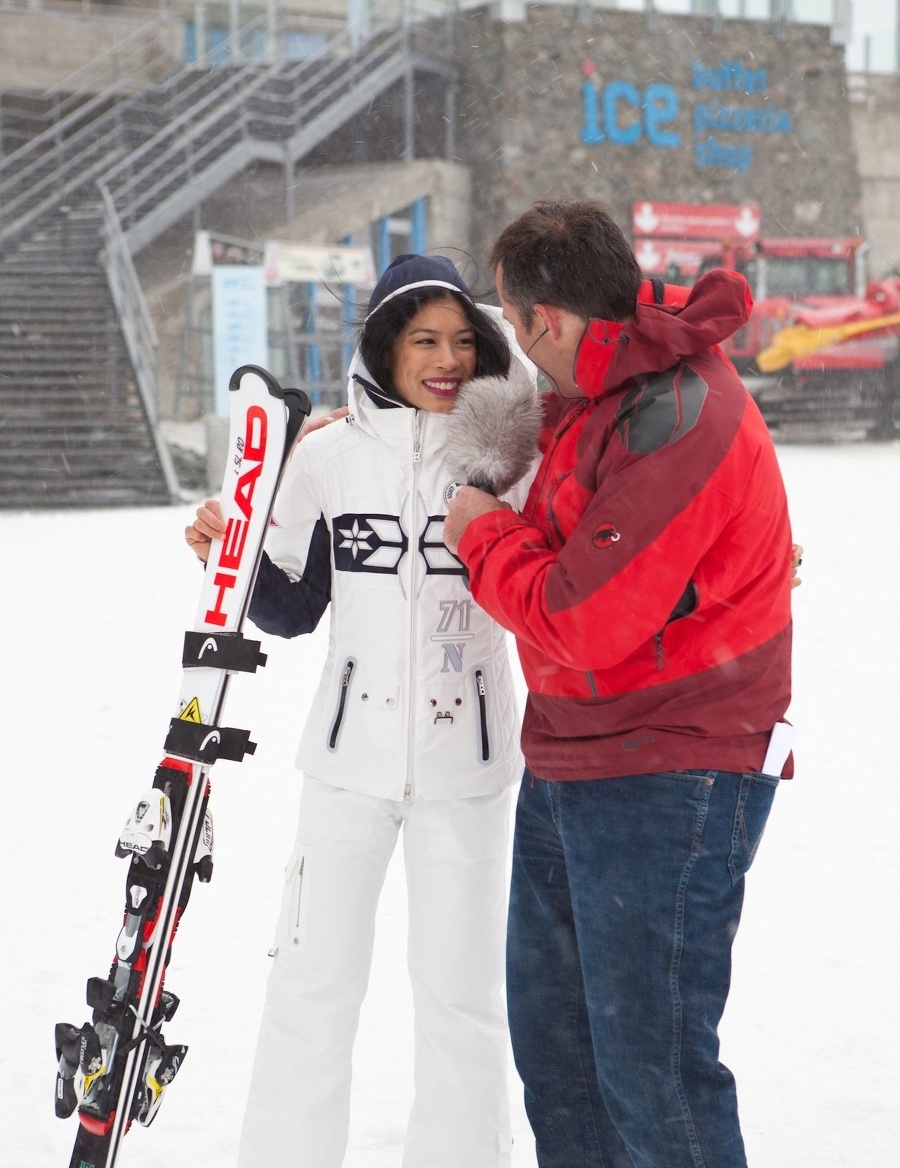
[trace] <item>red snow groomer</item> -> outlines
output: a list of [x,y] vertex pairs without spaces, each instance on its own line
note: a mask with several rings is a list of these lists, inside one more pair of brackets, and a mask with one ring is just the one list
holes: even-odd
[[[636,253],[645,273],[688,284],[714,266],[739,271],[748,279],[755,302],[750,321],[721,346],[743,374],[775,437],[785,440],[853,440],[897,437],[900,418],[900,278],[894,276],[867,283],[865,257],[869,246],[860,238],[802,237],[760,238],[758,208],[735,205],[664,204],[638,203],[632,208]],[[665,237],[674,230],[679,238]]]

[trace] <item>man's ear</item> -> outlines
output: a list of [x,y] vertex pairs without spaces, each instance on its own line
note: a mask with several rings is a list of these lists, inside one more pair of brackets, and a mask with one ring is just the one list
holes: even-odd
[[534,304],[534,311],[541,319],[545,327],[554,341],[558,341],[563,332],[565,312],[556,306],[544,304]]

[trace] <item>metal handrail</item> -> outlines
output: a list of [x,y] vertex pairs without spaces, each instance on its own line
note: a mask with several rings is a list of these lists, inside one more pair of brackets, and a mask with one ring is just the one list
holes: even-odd
[[[89,178],[100,154],[122,152],[118,137],[122,124],[122,112],[117,103],[107,108],[118,89],[114,86],[83,103],[37,137],[0,162],[0,200],[6,225],[0,229],[0,241],[19,231],[47,207],[41,196],[50,191],[71,190],[79,185],[78,172],[82,169]],[[282,126],[299,126],[303,95],[322,80],[315,72],[317,64],[326,70],[336,58],[358,57],[360,49],[357,30],[346,28],[309,57],[288,67],[276,65],[242,67],[255,72],[256,82],[249,92],[257,92],[270,76],[289,91],[282,97],[271,91],[268,100],[291,112],[273,115]],[[183,91],[176,99],[184,112],[170,119],[170,125],[128,155],[120,164],[131,169],[140,158],[157,155],[164,137],[182,136],[182,148],[188,148],[210,129],[207,123],[196,120],[197,106],[191,102],[189,92]],[[232,88],[227,81],[222,90],[202,99],[201,108],[211,108],[224,97],[222,113],[226,116],[246,107],[248,90],[233,95],[228,91]],[[216,49],[217,53],[238,46],[246,37],[266,25],[262,15],[249,23]],[[371,14],[370,38],[379,38],[390,25],[382,20],[383,12],[376,7]],[[420,10],[407,5],[399,16],[402,28],[408,36]],[[119,169],[111,159],[110,180],[113,184]],[[395,28],[397,23],[396,6],[392,6]],[[199,71],[197,76],[205,81],[206,73]],[[242,116],[242,126],[249,122]]]
[[[407,20],[397,29],[375,33],[366,53],[356,52],[350,32],[344,32],[308,58],[289,66],[267,66],[254,75],[249,85],[244,79],[231,96],[222,95],[222,102],[207,101],[200,110],[208,115],[198,117],[196,108],[173,122],[112,166],[105,176],[126,232],[163,198],[184,189],[184,209],[187,214],[192,198],[185,185],[237,144],[257,140],[251,128],[263,118],[268,126],[280,129],[279,140],[287,143],[291,131],[300,132],[315,114],[371,77],[378,65],[403,52],[410,53],[419,31]],[[265,103],[265,111],[259,111],[256,102]],[[425,42],[434,49],[434,38]]]
[[[83,138],[82,131],[108,120],[116,121],[121,111],[110,104],[123,89],[142,91],[150,88],[159,81],[159,74],[149,77],[143,87],[132,84],[141,71],[128,64],[134,54],[142,48],[141,35],[149,28],[157,35],[165,22],[160,18],[126,38],[103,56],[114,54],[116,49],[128,45],[129,49],[127,76],[118,78],[99,92],[92,92],[84,87],[72,92],[66,100],[67,104],[78,103],[61,117],[54,119],[46,129],[13,152],[0,159],[0,190],[32,170],[38,161],[44,165],[54,165],[59,155],[67,151],[81,153],[82,142],[73,143],[73,137]],[[205,69],[213,53],[229,52],[249,35],[265,26],[265,17],[257,16],[216,47],[209,49],[202,60],[186,69],[182,66],[172,69],[176,64],[169,53],[161,51],[149,62],[155,66],[163,62],[169,65],[165,74],[197,72],[198,80],[206,79]],[[75,85],[80,74],[87,74],[88,66],[65,81]],[[29,155],[37,156],[34,163],[26,161]],[[3,181],[3,173],[11,173],[11,177]],[[188,91],[182,91],[181,101]]]
[[[223,77],[222,84],[167,123],[164,127],[118,162],[112,165],[104,177],[111,187],[126,173],[144,173],[164,165],[172,147],[163,145],[171,140],[181,149],[188,149],[198,138],[202,138],[216,122],[242,108],[249,94],[265,81],[267,75],[257,66],[249,65]],[[132,183],[127,180],[117,193],[128,190]],[[135,164],[143,162],[144,166],[135,172]]]
[[[103,174],[112,166],[113,156],[123,152],[122,136],[125,113],[119,104],[108,105],[113,95],[108,91],[87,103],[98,115],[75,126],[80,111],[73,111],[64,124],[53,127],[0,164],[0,200],[4,222],[0,230],[0,241],[19,233],[26,225],[54,203],[71,197],[73,190],[96,177],[98,167]],[[183,112],[171,120],[164,133],[173,126],[186,127],[198,109],[216,103],[220,89],[230,90],[237,84],[232,73],[222,73],[223,81],[210,95],[202,95],[198,103],[195,96],[198,90],[205,90],[210,74],[207,70],[184,70],[185,75],[193,75],[192,84],[173,93],[172,103]],[[258,18],[244,29],[257,26],[261,22]],[[258,70],[259,66],[243,66],[244,70]],[[55,139],[62,132],[62,140]]]
[[36,121],[46,123],[46,128],[32,137],[18,149],[0,158],[0,173],[16,170],[22,158],[65,139],[72,126],[86,121],[94,111],[106,112],[111,98],[124,89],[132,92],[151,85],[159,78],[161,65],[165,65],[168,73],[176,63],[165,45],[147,59],[146,52],[158,42],[159,34],[171,25],[171,16],[167,12],[135,31],[105,52],[40,95],[41,101],[59,95],[58,100],[42,113],[32,115]]
[[104,212],[101,230],[104,246],[101,252],[101,260],[131,362],[143,407],[148,420],[169,493],[174,500],[178,494],[178,478],[167,446],[160,435],[157,396],[159,357],[158,338],[114,204],[103,180],[98,183]]

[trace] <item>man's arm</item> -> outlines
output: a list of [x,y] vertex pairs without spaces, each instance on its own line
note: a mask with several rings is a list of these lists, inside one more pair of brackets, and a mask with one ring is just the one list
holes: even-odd
[[[704,603],[727,603],[754,574],[767,573],[772,577],[772,595],[790,578],[790,537],[779,479],[771,482],[771,499],[757,489],[753,515],[741,526],[734,497],[720,488],[700,490],[685,498],[681,460],[662,461],[652,456],[611,474],[587,505],[581,519],[559,550],[552,546],[546,534],[509,510],[502,510],[479,492],[465,490],[452,502],[446,528],[469,572],[473,596],[499,623],[561,664],[581,671],[609,668],[624,660],[664,628],[692,582]],[[722,647],[726,655],[738,646]]]

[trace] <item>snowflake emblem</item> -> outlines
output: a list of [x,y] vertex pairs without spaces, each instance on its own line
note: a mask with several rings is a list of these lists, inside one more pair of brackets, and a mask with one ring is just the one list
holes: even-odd
[[339,528],[339,533],[343,538],[340,547],[349,548],[355,560],[360,550],[371,551],[371,546],[365,541],[373,536],[374,532],[360,527],[358,520],[354,519],[351,529]]

